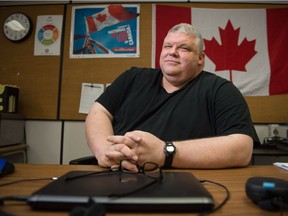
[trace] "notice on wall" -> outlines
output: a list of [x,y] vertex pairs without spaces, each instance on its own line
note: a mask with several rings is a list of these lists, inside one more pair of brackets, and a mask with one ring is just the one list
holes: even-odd
[[60,55],[61,40],[63,16],[61,15],[45,15],[41,16],[37,16],[37,22],[35,34],[34,53],[35,56],[56,56]]
[[82,83],[81,96],[80,100],[79,113],[86,114],[88,114],[89,111],[95,101],[104,91],[104,84],[86,83]]

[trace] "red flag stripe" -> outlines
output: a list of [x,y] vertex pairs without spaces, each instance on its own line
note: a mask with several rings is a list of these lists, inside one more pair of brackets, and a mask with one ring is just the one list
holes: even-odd
[[120,22],[126,21],[134,18],[138,16],[138,14],[136,13],[131,12],[125,8],[121,5],[113,5],[113,4],[108,6],[108,11],[110,14],[112,16]]
[[[175,7],[171,6],[167,6],[157,5],[156,8],[156,43],[155,62],[155,67],[159,69],[159,57],[161,52],[162,46],[163,41],[167,33],[167,31],[175,25],[181,23],[191,23],[191,8],[187,7],[180,8],[176,10],[175,11]],[[157,28],[157,26],[161,26],[161,28]]]
[[88,28],[89,34],[93,32],[97,31],[97,27],[92,16],[88,17],[87,16],[86,20]]
[[287,62],[288,50],[287,41],[288,35],[287,26],[288,20],[287,7],[282,9],[267,9],[267,32],[268,44],[270,63],[271,72],[270,85],[270,95],[286,93],[288,92],[288,85],[287,81],[288,73],[288,66]]

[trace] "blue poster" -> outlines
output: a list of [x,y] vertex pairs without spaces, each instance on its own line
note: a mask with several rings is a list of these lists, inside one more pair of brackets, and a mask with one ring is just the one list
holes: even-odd
[[104,58],[133,57],[139,57],[139,23],[140,15],[139,13],[140,5],[131,5],[109,4],[111,5],[91,6],[77,6],[72,8],[72,15],[70,43],[70,58]]

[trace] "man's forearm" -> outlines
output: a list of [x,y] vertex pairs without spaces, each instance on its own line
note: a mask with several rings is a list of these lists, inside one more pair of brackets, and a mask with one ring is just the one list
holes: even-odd
[[219,168],[238,167],[242,167],[248,165],[251,159],[253,148],[253,142],[252,138],[246,135],[238,134],[223,136],[219,137],[198,139],[178,142],[174,142],[177,148],[173,163],[173,167],[182,168]]
[[100,104],[95,103],[92,108],[87,117],[85,122],[86,132],[86,136],[87,142],[92,152],[96,157],[97,158],[99,163],[103,163],[103,159],[105,156],[104,154],[105,150],[111,143],[107,141],[107,137],[111,135],[113,135],[113,131],[111,122],[111,118],[102,109],[104,108],[99,105]]

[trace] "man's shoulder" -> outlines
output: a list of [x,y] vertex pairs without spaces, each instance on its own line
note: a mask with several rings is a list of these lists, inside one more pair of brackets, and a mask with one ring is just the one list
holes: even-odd
[[228,81],[228,80],[221,77],[214,73],[206,71],[203,70],[201,73],[202,77],[206,79],[207,78],[211,79],[214,80],[212,79],[217,80]]
[[235,94],[237,91],[240,95],[241,94],[239,90],[231,81],[217,75],[217,74],[205,71],[202,71],[201,78],[201,82],[199,82],[199,86],[200,84],[202,89],[212,90],[219,93],[218,89],[219,90],[221,89],[220,93],[221,92],[226,94],[228,92],[232,92]]
[[208,82],[220,84],[219,85],[230,83],[232,82],[214,73],[205,71],[202,71],[199,77],[199,79],[200,79],[206,83]]

